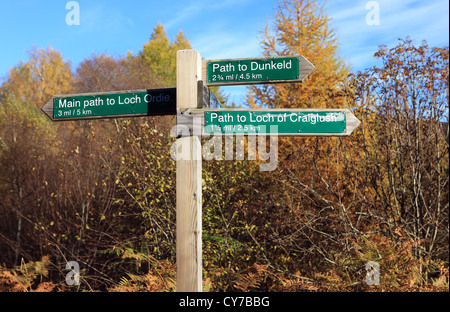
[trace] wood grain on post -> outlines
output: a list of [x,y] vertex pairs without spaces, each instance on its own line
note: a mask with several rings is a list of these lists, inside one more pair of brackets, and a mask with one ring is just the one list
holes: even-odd
[[[202,181],[202,168],[201,143],[198,136],[194,136],[184,137],[177,140],[178,156],[176,174],[176,252],[177,274],[177,292],[202,292],[202,191],[201,187]],[[198,80],[201,80],[202,61],[201,56],[196,50],[182,50],[177,52],[177,108],[197,108],[198,100]]]

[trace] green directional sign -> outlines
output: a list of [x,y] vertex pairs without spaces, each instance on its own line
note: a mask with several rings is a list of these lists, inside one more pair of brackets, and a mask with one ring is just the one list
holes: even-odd
[[41,108],[53,121],[88,119],[116,117],[146,116],[157,115],[176,115],[176,88],[168,88],[166,89],[138,90],[132,91],[108,92],[54,96]]
[[251,110],[243,109],[205,109],[180,112],[178,124],[182,124],[189,125],[189,118],[194,118],[203,114],[203,133],[208,134],[277,134],[283,136],[345,136],[350,135],[360,122],[348,109],[255,109]]
[[344,112],[339,111],[265,111],[247,110],[249,111],[210,111],[205,112],[205,133],[215,133],[219,132],[224,133],[265,133],[269,132],[281,134],[306,133],[342,133],[346,131],[346,116]]
[[204,68],[204,74],[208,85],[226,85],[249,84],[267,83],[288,82],[292,82],[301,81],[307,77],[315,68],[311,63],[302,56],[286,56],[284,57],[271,57],[263,58],[241,59],[217,60],[205,61]]

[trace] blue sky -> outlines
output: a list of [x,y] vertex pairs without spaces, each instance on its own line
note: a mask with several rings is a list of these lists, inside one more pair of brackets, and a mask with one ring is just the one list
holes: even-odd
[[[159,22],[164,26],[171,41],[181,29],[193,47],[206,59],[257,57],[262,53],[259,43],[261,32],[274,14],[278,0],[169,0],[160,1],[148,0],[77,0],[80,7],[80,25],[66,25],[66,15],[70,12],[66,8],[67,0],[0,0],[0,27],[2,34],[2,48],[0,54],[0,78],[5,78],[11,68],[21,61],[27,61],[27,53],[34,45],[42,49],[50,46],[60,51],[65,59],[71,61],[74,69],[79,62],[95,53],[104,53],[116,56],[124,55],[128,52],[137,53],[148,40],[155,26]],[[449,46],[449,7],[448,0],[398,0],[394,1],[382,0],[375,1],[379,8],[379,25],[367,25],[366,16],[372,12],[374,7],[366,8],[370,0],[327,0],[325,7],[339,38],[341,56],[351,65],[353,70],[363,70],[377,63],[372,56],[378,49],[379,45],[395,46],[399,39],[409,36],[419,44],[422,40],[426,40],[430,46]],[[224,92],[231,93],[233,100],[239,103],[242,96],[245,92],[245,87],[227,87]]]

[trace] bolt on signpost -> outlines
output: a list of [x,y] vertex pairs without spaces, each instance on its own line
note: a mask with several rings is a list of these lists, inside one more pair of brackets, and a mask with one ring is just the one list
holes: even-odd
[[212,134],[219,135],[248,134],[246,135],[269,134],[285,136],[349,136],[360,122],[348,109],[224,109],[207,86],[293,82],[301,82],[316,68],[302,56],[292,56],[240,59],[202,61],[201,56],[196,50],[179,50],[177,54],[177,83],[176,88],[90,93],[52,96],[42,107],[43,112],[53,121],[167,115],[177,115],[175,154],[176,160],[176,241],[177,292],[202,292],[202,161],[200,136]]

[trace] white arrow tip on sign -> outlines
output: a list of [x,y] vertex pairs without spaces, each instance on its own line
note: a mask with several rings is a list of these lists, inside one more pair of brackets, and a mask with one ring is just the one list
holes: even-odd
[[346,117],[347,121],[347,134],[349,135],[358,127],[361,122],[354,114],[349,111],[348,112]]
[[303,80],[309,75],[313,72],[315,71],[316,67],[304,57],[302,56],[299,57],[300,61],[299,64],[299,68],[300,80]]

